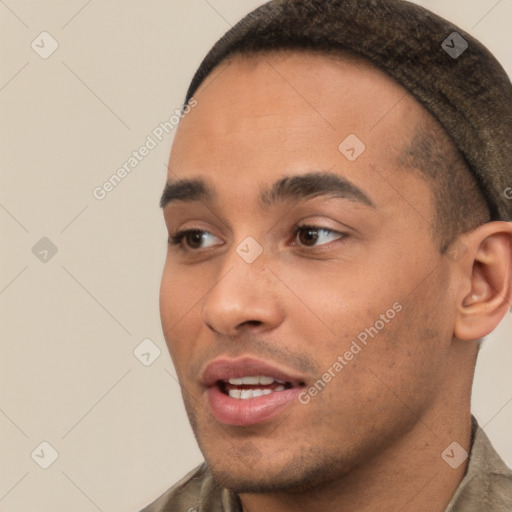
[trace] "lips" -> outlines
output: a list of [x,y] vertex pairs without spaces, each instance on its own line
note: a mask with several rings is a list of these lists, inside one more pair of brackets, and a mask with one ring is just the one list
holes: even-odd
[[215,418],[221,423],[237,426],[247,426],[263,422],[275,417],[294,402],[304,385],[304,378],[260,360],[245,357],[236,359],[218,359],[207,366],[202,377],[202,382],[207,388],[207,397],[208,405]]

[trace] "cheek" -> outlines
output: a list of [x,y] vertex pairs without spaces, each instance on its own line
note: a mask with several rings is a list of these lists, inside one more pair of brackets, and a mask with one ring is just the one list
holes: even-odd
[[448,355],[451,339],[448,318],[449,314],[433,293],[430,284],[425,284],[425,288],[420,287],[416,292],[400,300],[402,309],[374,338],[368,338],[367,344],[361,352],[358,362],[367,372],[376,386],[375,390],[383,396],[383,403],[396,401],[399,408],[404,405],[419,414],[435,397],[438,390],[442,388],[447,373]]
[[[399,275],[383,265],[376,265],[367,266],[367,272],[341,270],[329,273],[321,271],[309,274],[311,284],[301,295],[310,307],[314,315],[303,307],[298,309],[287,306],[287,310],[291,316],[291,325],[295,326],[312,357],[325,372],[342,356],[344,360],[343,377],[336,380],[351,388],[353,380],[359,372],[353,372],[353,368],[367,369],[380,376],[392,387],[407,388],[406,382],[429,380],[428,376],[442,371],[442,365],[433,369],[434,363],[447,352],[450,337],[449,322],[449,313],[439,299],[439,292],[447,278],[438,272],[424,279],[418,287],[420,270],[426,277],[429,273],[423,269],[402,269]],[[300,290],[299,273],[289,276],[294,288]],[[392,275],[393,279],[385,278]]]
[[184,273],[177,270],[167,263],[164,268],[161,281],[159,301],[160,307],[160,314],[163,332],[171,357],[180,359],[188,354],[192,355],[195,341],[199,337],[194,333],[201,328],[200,313],[200,306],[201,300],[207,292],[208,288],[203,278],[194,279],[193,285],[188,277]]
[[168,259],[163,270],[160,289],[160,310],[162,321],[170,326],[176,325],[189,314],[200,301],[208,293],[208,277],[199,268],[195,269],[191,272],[187,272],[186,268],[181,268]]
[[293,319],[291,324],[303,325],[309,334],[317,333],[330,342],[326,346],[329,352],[337,353],[344,350],[345,344],[354,338],[362,331],[373,326],[379,319],[381,314],[385,314],[389,310],[389,318],[396,316],[393,304],[399,299],[399,294],[377,278],[379,274],[373,276],[367,271],[362,271],[342,262],[325,268],[315,269],[302,269],[290,274],[287,281],[291,284],[290,288],[298,291],[297,295],[301,302],[299,311],[289,300],[287,310]]

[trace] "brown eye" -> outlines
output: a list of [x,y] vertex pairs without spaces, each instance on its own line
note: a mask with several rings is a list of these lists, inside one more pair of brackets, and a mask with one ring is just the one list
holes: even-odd
[[301,244],[302,243],[305,245],[314,245],[318,239],[318,233],[316,229],[312,228],[306,228],[304,229],[303,229],[298,233]]
[[[208,240],[216,237],[207,231],[194,229],[192,230],[186,230],[180,231],[173,235],[169,239],[169,245],[175,246],[184,251],[197,251],[203,248],[200,244],[207,242]],[[209,247],[216,244],[210,243]]]
[[[313,247],[319,245],[324,245],[334,240],[344,238],[346,235],[337,231],[326,228],[314,226],[299,226],[296,231],[296,236],[299,240],[299,244],[308,247]],[[319,239],[324,242],[322,243],[317,243]]]
[[203,240],[203,233],[205,232],[197,231],[192,231],[190,232],[185,234],[183,238],[187,243],[187,244],[190,248],[197,249],[201,248],[201,244]]

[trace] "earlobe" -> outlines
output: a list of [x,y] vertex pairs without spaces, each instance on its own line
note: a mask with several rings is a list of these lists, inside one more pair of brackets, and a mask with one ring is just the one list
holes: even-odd
[[468,235],[464,243],[470,248],[463,263],[466,275],[464,281],[465,290],[459,304],[454,330],[454,336],[459,339],[466,340],[474,340],[483,338],[494,330],[508,311],[512,300],[512,224],[505,222],[491,222],[477,228]]

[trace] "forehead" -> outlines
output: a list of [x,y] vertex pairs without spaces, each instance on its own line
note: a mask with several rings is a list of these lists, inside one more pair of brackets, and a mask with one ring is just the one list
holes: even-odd
[[385,74],[368,63],[349,57],[329,56],[308,52],[280,51],[262,55],[238,56],[223,63],[205,80],[195,95],[196,104],[181,122],[174,141],[169,164],[169,180],[201,175],[211,183],[221,182],[232,187],[236,184],[243,190],[255,189],[254,184],[275,182],[277,177],[292,173],[325,170],[336,172],[358,185],[371,186],[376,181],[375,166],[381,175],[395,170],[397,156],[408,142],[424,110],[406,90]]
[[281,130],[307,132],[305,124],[310,124],[323,132],[336,131],[339,137],[348,131],[356,132],[360,137],[372,142],[403,137],[409,134],[416,121],[423,114],[423,109],[404,88],[387,75],[366,61],[345,55],[330,56],[315,52],[278,51],[259,55],[243,55],[235,56],[222,63],[207,77],[195,95],[198,105],[182,122],[178,130],[177,139],[182,139],[185,135],[212,136],[228,136],[236,133],[267,132],[271,139]]

